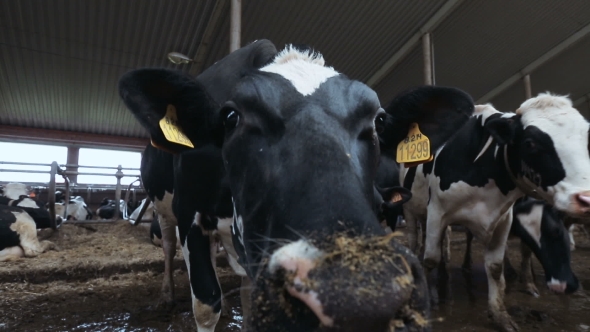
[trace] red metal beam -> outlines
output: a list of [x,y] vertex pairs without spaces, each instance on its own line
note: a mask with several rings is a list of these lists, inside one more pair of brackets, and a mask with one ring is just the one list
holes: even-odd
[[93,134],[81,132],[65,131],[4,125],[0,125],[0,141],[20,143],[45,144],[52,145],[72,146],[90,148],[100,148],[135,151],[142,151],[146,146],[150,142],[148,138],[140,138],[110,135]]

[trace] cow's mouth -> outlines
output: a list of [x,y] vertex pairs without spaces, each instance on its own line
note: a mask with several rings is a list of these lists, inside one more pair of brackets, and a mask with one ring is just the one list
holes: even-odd
[[301,325],[309,331],[357,331],[361,329],[376,331],[386,331],[409,324],[426,328],[429,324],[427,311],[413,308],[411,299],[415,288],[415,274],[408,259],[409,251],[393,240],[397,233],[381,237],[362,237],[334,236],[329,240],[324,239],[316,245],[311,241],[300,240],[282,247],[272,255],[264,272],[257,280],[257,289],[253,293],[253,323],[258,325],[256,330],[264,331],[269,329],[260,325],[261,321],[255,317],[265,317],[267,324],[274,320],[275,324],[292,324]]
[[567,286],[567,282],[558,280],[554,278],[551,278],[551,280],[547,282],[547,285],[550,290],[556,293],[560,294],[565,293]]

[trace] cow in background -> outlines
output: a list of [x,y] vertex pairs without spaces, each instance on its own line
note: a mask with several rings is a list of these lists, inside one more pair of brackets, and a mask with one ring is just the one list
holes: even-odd
[[[101,219],[109,219],[113,218],[115,214],[116,204],[116,200],[111,200],[105,197],[101,202],[98,209],[96,211],[96,215]],[[124,219],[128,218],[128,206],[123,199],[119,199],[119,209],[120,213],[119,218]]]
[[[543,201],[530,198],[519,198],[512,209],[513,219],[509,237],[518,237],[521,241],[520,249],[522,258],[521,265],[521,280],[524,284],[527,292],[535,297],[539,297],[539,292],[534,283],[534,277],[532,273],[532,252],[536,256],[544,270],[546,283],[549,289],[556,293],[572,293],[580,287],[578,279],[571,269],[568,232],[562,221],[564,214]],[[463,270],[469,273],[471,269],[471,243],[474,235],[467,229],[467,247],[464,259]],[[516,274],[510,262],[507,254],[505,254],[504,267],[506,276]]]
[[[44,228],[49,228],[51,224],[49,212],[45,209],[43,203],[29,196],[29,191],[24,183],[9,183],[2,189],[2,196],[0,196],[0,205],[18,207],[25,210],[29,216],[33,219],[39,229]],[[57,217],[56,222],[58,226],[61,223],[62,219]]]
[[65,197],[60,200],[60,202],[57,202],[57,196],[56,194],[55,213],[69,220],[90,220],[93,216],[92,211],[88,207],[84,199],[80,196],[76,196],[70,199],[69,203],[67,205],[67,216],[63,216],[66,212]]
[[[448,266],[449,257],[441,261],[441,242],[447,228],[452,223],[462,224],[487,246],[484,254],[489,293],[488,300],[491,319],[505,331],[514,331],[518,328],[507,312],[503,301],[505,285],[503,266],[506,243],[512,221],[512,207],[515,201],[526,194],[534,192],[561,211],[573,216],[583,217],[590,214],[590,159],[588,149],[589,124],[573,106],[571,100],[566,97],[543,93],[524,102],[515,113],[501,113],[489,105],[479,105],[474,115],[436,151],[433,161],[421,165],[403,169],[400,180],[412,190],[413,198],[403,209],[410,230],[409,237],[411,248],[415,251],[417,222],[426,222],[426,235],[424,257],[424,263],[431,287],[431,296],[436,302],[437,294],[432,275],[433,270],[441,263]],[[433,86],[415,90],[415,97],[395,100],[386,112],[414,106],[434,107],[421,101],[419,95]],[[445,268],[438,268],[442,273],[440,281],[449,280]]]

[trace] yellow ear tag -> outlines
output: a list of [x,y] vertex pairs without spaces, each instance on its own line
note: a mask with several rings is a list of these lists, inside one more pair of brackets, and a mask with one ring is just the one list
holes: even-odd
[[171,142],[187,146],[194,148],[193,144],[177,125],[177,116],[175,106],[171,104],[167,106],[167,110],[166,114],[159,122],[160,127],[164,134],[166,139]]
[[398,144],[396,156],[396,161],[401,164],[402,163],[406,164],[405,167],[417,166],[417,165],[428,162],[433,160],[433,156],[431,155],[430,142],[429,138],[427,136],[420,132],[419,127],[417,123],[412,123],[406,138]]

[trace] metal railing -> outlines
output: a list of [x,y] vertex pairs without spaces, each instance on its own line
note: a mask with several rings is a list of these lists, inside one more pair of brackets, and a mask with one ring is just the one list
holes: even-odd
[[[135,174],[124,174],[122,170],[131,171],[138,171],[141,169],[135,168],[124,168],[120,165],[116,167],[88,166],[71,164],[59,165],[55,161],[50,164],[0,161],[0,164],[27,166],[39,166],[50,167],[50,171],[9,169],[0,168],[0,172],[35,173],[49,173],[50,177],[47,187],[48,191],[48,205],[50,216],[50,226],[55,230],[57,229],[55,207],[55,193],[57,188],[56,179],[56,174],[64,178],[65,199],[64,220],[62,223],[81,224],[94,224],[111,223],[118,220],[121,213],[120,209],[121,195],[121,179],[124,177],[137,177],[137,179],[131,182],[127,188],[125,196],[125,205],[129,200],[130,191],[133,191],[133,196],[135,201],[136,189],[132,188],[135,183],[139,182],[138,189],[142,189],[140,176]],[[69,175],[113,176],[117,177],[117,182],[114,187],[115,191],[115,209],[113,218],[109,219],[91,220],[67,220],[67,208],[70,197],[70,188],[78,185],[70,183]],[[77,171],[65,170],[61,167],[68,168],[87,168],[117,170],[114,174],[110,173],[81,172]],[[124,217],[133,225],[138,225],[141,221],[142,217],[150,203],[148,196],[145,203],[136,220],[130,220],[130,214]],[[112,185],[88,185],[88,201],[90,197],[91,190],[112,189]],[[42,187],[45,184],[33,183]]]

